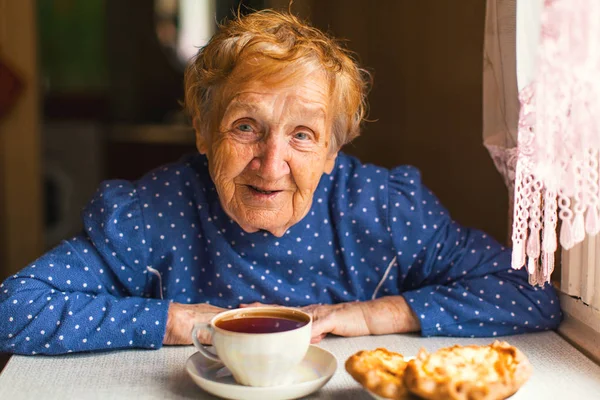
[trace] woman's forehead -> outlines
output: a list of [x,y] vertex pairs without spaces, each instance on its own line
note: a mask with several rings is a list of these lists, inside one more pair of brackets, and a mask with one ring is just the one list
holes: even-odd
[[308,75],[303,79],[274,80],[268,79],[246,81],[237,85],[234,89],[226,104],[226,112],[235,109],[243,109],[247,111],[257,111],[271,102],[274,103],[283,99],[288,100],[292,100],[291,104],[299,111],[304,111],[326,115],[329,104],[329,91],[328,83],[323,73],[314,73]]

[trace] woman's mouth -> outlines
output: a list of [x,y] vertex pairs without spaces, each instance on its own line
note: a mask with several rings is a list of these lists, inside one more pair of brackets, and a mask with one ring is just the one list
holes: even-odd
[[268,190],[257,187],[256,186],[248,185],[249,188],[256,193],[264,195],[270,195],[275,194],[281,192],[281,190]]

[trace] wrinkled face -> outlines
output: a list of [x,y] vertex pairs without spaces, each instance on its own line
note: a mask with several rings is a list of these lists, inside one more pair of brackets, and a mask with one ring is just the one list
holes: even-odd
[[309,211],[314,193],[323,173],[331,173],[337,153],[330,152],[331,120],[327,82],[322,74],[314,73],[293,84],[270,85],[259,80],[243,84],[226,106],[218,131],[206,136],[197,131],[197,146],[200,152],[207,155],[211,176],[216,186],[222,206],[229,216],[247,232],[264,230],[281,237],[288,228],[302,219]]

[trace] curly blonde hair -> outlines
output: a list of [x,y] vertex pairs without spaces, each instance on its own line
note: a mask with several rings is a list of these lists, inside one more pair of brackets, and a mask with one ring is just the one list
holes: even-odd
[[[185,72],[185,108],[193,119],[195,127],[203,132],[209,132],[217,126],[224,111],[228,97],[226,86],[236,86],[248,81],[264,79],[290,81],[304,77],[310,72],[319,70],[325,72],[329,85],[329,91],[333,113],[330,149],[336,151],[359,135],[361,123],[366,113],[366,96],[370,75],[358,66],[350,52],[337,41],[291,14],[270,10],[263,10],[244,16],[240,15],[220,26],[219,30],[191,61]],[[242,65],[250,68],[235,68]]]

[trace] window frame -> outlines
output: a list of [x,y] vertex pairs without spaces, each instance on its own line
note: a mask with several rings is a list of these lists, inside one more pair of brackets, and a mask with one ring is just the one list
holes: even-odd
[[600,363],[600,239],[599,235],[592,236],[588,235],[583,242],[568,250],[563,250],[561,260],[562,267],[561,271],[560,298],[564,319],[557,331],[568,341],[598,363]]

